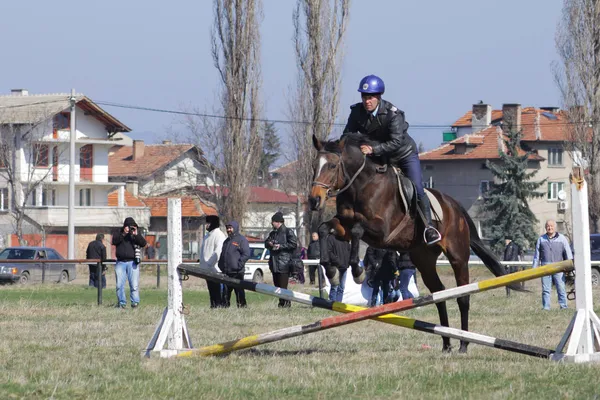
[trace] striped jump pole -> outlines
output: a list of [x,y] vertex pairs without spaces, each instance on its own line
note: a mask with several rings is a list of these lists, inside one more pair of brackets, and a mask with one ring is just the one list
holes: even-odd
[[200,355],[205,356],[223,354],[292,337],[303,335],[369,319],[375,319],[413,329],[469,341],[470,336],[472,342],[544,358],[550,357],[554,351],[502,340],[487,336],[450,328],[389,314],[440,302],[536,278],[572,269],[572,260],[565,261],[486,280],[434,293],[430,295],[369,308],[357,307],[300,294],[267,285],[236,280],[189,266],[180,266],[180,270],[191,275],[232,285],[237,285],[244,288],[271,295],[349,314],[325,318],[312,324],[294,326],[263,334],[251,336],[236,340],[192,350],[180,352],[178,356]]

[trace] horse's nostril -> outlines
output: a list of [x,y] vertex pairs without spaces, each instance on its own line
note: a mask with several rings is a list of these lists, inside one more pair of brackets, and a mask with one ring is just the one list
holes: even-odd
[[310,208],[314,210],[318,208],[320,201],[320,197],[311,197],[309,198]]

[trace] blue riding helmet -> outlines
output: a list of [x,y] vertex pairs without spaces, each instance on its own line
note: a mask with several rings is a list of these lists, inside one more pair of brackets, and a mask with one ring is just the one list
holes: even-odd
[[377,76],[373,75],[368,75],[361,80],[359,86],[358,91],[362,93],[375,94],[383,94],[385,91],[385,85],[382,79]]

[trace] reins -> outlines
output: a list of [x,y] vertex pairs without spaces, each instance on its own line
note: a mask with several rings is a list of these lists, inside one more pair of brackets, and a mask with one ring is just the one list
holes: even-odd
[[[363,154],[363,160],[362,164],[355,174],[350,178],[348,183],[342,188],[336,191],[337,192],[332,191],[332,186],[323,183],[316,180],[312,182],[312,186],[319,186],[323,187],[328,190],[326,191],[327,198],[332,198],[337,196],[345,191],[352,185],[355,180],[365,167],[366,163],[366,155]],[[343,159],[342,154],[339,155],[339,160],[337,168],[339,172],[340,166],[345,180],[347,180],[348,176]],[[337,154],[332,152],[326,151],[319,151],[319,153],[330,154]]]

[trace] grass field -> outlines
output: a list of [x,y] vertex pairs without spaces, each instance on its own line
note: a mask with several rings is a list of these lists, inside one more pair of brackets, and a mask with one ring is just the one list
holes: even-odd
[[[268,398],[365,399],[404,398],[457,399],[473,398],[490,399],[588,399],[600,397],[600,366],[560,364],[471,344],[468,354],[442,354],[440,337],[369,321],[266,345],[218,358],[171,359],[145,358],[141,357],[166,304],[166,274],[161,289],[154,288],[156,280],[150,273],[142,277],[140,309],[115,309],[114,275],[109,275],[102,306],[96,306],[96,290],[86,287],[87,274],[81,273],[78,279],[67,285],[0,286],[0,399],[218,399],[225,398],[264,399]],[[202,346],[298,324],[310,323],[330,315],[328,311],[297,305],[285,310],[277,309],[277,299],[252,293],[248,294],[249,309],[209,310],[207,289],[200,279],[190,278],[184,285],[184,302],[191,309],[185,320],[195,347]],[[573,309],[542,312],[540,302],[540,282],[536,280],[527,286],[533,293],[513,293],[508,299],[503,288],[473,296],[471,302],[471,331],[554,349],[573,315]],[[409,311],[406,316],[438,323],[435,306]],[[456,301],[448,302],[452,327],[460,327]],[[492,277],[486,269],[472,268],[472,282]],[[442,267],[440,271],[447,286],[454,286],[450,269]],[[309,292],[313,290],[295,284],[291,289]],[[594,291],[597,305],[599,292]],[[553,306],[557,306],[554,293]]]

